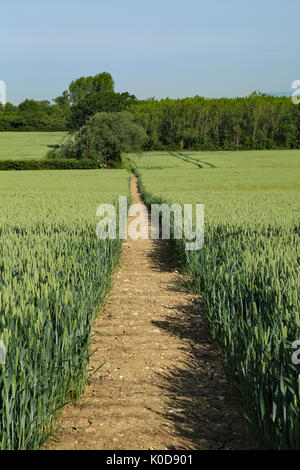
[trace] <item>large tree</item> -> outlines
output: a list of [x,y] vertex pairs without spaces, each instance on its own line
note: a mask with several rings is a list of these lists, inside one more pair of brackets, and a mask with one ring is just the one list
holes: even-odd
[[72,82],[69,87],[70,100],[72,105],[79,103],[80,100],[92,93],[96,92],[100,93],[109,92],[114,92],[114,81],[110,73],[104,72],[98,74],[94,76],[82,77]]
[[85,126],[83,126],[75,136],[74,140],[69,139],[65,145],[51,152],[51,158],[62,158],[91,159],[97,161],[99,167],[116,167],[120,166],[121,160],[121,154],[124,152],[137,152],[141,151],[146,135],[144,129],[139,125],[135,123],[132,115],[126,112],[113,113],[111,112],[102,112],[95,115],[88,120]]
[[121,161],[121,152],[137,152],[141,150],[145,137],[145,133],[142,127],[134,122],[132,115],[126,112],[114,113],[107,113],[103,112],[97,114],[88,120],[87,124],[81,128],[76,137],[75,145],[77,157],[94,159],[98,160],[100,164],[109,165],[116,165]]
[[127,110],[130,106],[132,104],[136,102],[136,97],[127,92],[121,93],[116,93],[112,91],[107,91],[103,92],[97,91],[83,97],[76,105],[71,106],[68,122],[68,127],[73,130],[77,130],[85,124],[88,118],[99,112],[119,112]]

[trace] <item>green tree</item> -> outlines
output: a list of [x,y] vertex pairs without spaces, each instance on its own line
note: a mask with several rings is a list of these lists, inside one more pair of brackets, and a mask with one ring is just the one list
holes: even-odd
[[80,102],[80,100],[92,93],[96,92],[100,93],[109,92],[114,92],[114,81],[110,73],[104,72],[94,76],[82,77],[76,80],[71,82],[69,89],[71,104],[76,104]]
[[140,151],[146,136],[143,128],[135,123],[132,115],[127,112],[113,113],[102,112],[97,114],[88,120],[87,124],[81,128],[76,136],[74,145],[75,149],[74,155],[78,158],[83,158],[94,159],[98,161],[99,165],[108,166],[117,166],[121,160],[121,154],[124,152],[136,152]]
[[54,99],[55,104],[61,107],[62,108],[66,108],[67,110],[70,106],[70,95],[68,91],[66,90],[65,90],[62,95],[59,96]]
[[99,112],[119,112],[127,110],[136,100],[135,96],[128,93],[129,92],[121,93],[116,93],[112,91],[108,92],[101,92],[94,92],[82,98],[79,103],[71,107],[68,122],[68,127],[73,130],[77,130],[85,124],[88,118]]

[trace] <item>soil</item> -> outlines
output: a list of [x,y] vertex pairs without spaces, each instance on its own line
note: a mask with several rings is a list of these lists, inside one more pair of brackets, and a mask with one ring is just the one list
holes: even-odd
[[[46,449],[149,450],[192,449],[253,449],[253,440],[247,429],[238,398],[227,383],[220,354],[211,343],[206,323],[201,310],[201,298],[188,292],[185,288],[187,280],[178,270],[171,252],[166,243],[160,240],[127,240],[123,244],[120,266],[114,276],[114,284],[104,310],[94,324],[94,335],[91,347],[95,352],[91,359],[91,368],[95,369],[104,362],[103,367],[92,377],[84,395],[79,402],[67,405],[60,416],[55,434],[59,438],[59,442],[53,438],[48,441]],[[136,177],[132,176],[131,187],[133,203],[141,203]]]

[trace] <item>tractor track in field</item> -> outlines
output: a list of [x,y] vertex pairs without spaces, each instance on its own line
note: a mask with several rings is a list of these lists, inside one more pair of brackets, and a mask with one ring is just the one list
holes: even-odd
[[[55,450],[67,449],[78,450],[92,449],[96,450],[235,449],[252,449],[253,441],[247,430],[238,399],[227,385],[219,353],[210,343],[206,324],[201,313],[201,302],[199,298],[185,291],[184,285],[187,280],[176,268],[176,263],[168,247],[163,241],[145,240],[134,241],[129,239],[124,242],[119,267],[114,277],[114,284],[103,312],[94,324],[93,330],[102,333],[93,337],[91,367],[95,369],[105,361],[104,366],[92,377],[84,395],[79,402],[67,405],[60,416],[55,434],[60,440],[50,439],[45,448]],[[137,178],[133,176],[131,181],[132,203],[142,202],[137,185]]]

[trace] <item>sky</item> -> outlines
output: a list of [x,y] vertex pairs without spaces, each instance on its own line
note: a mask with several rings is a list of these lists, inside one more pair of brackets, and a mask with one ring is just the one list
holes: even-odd
[[128,91],[143,100],[149,97],[164,98],[178,98],[197,95],[209,97],[225,97],[245,96],[256,90],[267,92],[289,91],[294,80],[300,79],[299,41],[300,19],[300,0],[130,0],[9,0],[0,3],[0,79],[6,82],[8,101],[17,104],[26,98],[37,99],[51,99],[61,94],[73,79],[106,71],[111,73],[115,81],[117,91]]

